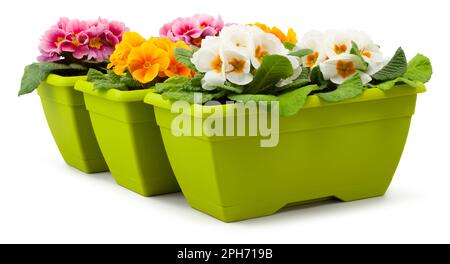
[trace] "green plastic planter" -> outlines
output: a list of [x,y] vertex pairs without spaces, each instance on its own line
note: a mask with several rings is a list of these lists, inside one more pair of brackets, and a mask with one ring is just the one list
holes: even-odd
[[122,186],[144,196],[151,196],[175,192],[180,190],[172,171],[164,148],[159,129],[156,123],[152,106],[148,105],[143,102],[144,97],[150,90],[121,91],[114,89],[103,91],[93,90],[93,84],[82,80],[76,83],[75,89],[83,92],[87,108],[90,114],[94,131],[111,173],[117,183]]
[[44,112],[50,129],[54,139],[66,163],[86,173],[93,173],[107,171],[108,169],[95,137],[88,112],[86,109],[82,93],[74,90],[74,84],[79,80],[87,78],[82,76],[74,77],[65,77],[52,74],[36,89],[40,96]]
[[[402,154],[415,106],[417,93],[424,92],[426,88],[417,89],[404,85],[385,92],[376,88],[366,90],[362,95],[354,99],[338,103],[328,103],[321,100],[315,95],[308,97],[305,107],[296,116],[280,118],[280,133],[279,144],[272,148],[260,148],[260,137],[239,137],[173,136],[171,129],[171,123],[177,115],[170,112],[171,103],[162,99],[160,95],[151,93],[146,96],[145,102],[155,106],[155,114],[172,167],[185,197],[192,207],[223,221],[230,222],[274,214],[284,207],[325,199],[338,199],[342,201],[350,201],[383,195],[387,191]],[[192,111],[191,118],[206,118],[206,114],[197,114]],[[233,105],[203,106],[206,107],[233,107]]]

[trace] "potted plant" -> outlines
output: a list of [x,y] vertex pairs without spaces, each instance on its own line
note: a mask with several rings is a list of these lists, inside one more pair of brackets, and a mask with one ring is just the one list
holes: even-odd
[[[170,77],[179,76],[190,79],[194,76],[194,72],[175,58],[175,48],[181,48],[182,55],[195,48],[206,35],[217,35],[223,25],[220,18],[216,19],[205,15],[197,15],[191,18],[181,18],[164,26],[161,30],[161,36],[151,38],[147,40],[134,31],[125,33],[122,41],[116,48],[110,59],[109,72],[105,75],[98,71],[91,69],[86,81],[79,81],[76,85],[75,89],[84,93],[85,102],[90,114],[93,127],[101,149],[111,173],[118,184],[144,196],[151,196],[179,191],[179,187],[171,169],[154,116],[153,107],[143,102],[145,96],[157,82],[161,82]],[[189,31],[183,32],[187,27]]]
[[192,207],[226,222],[236,221],[273,214],[284,207],[325,199],[336,198],[343,201],[350,201],[383,195],[387,190],[403,151],[415,105],[417,93],[425,92],[424,83],[430,79],[432,71],[429,59],[419,54],[407,63],[404,51],[400,47],[390,60],[385,60],[378,46],[364,33],[353,31],[308,32],[298,44],[284,40],[266,28],[256,25],[234,25],[224,28],[218,37],[206,37],[198,51],[190,52],[190,58],[182,61],[200,73],[197,79],[174,77],[155,85],[156,92],[147,94],[145,102],[154,106],[155,115],[173,171],[188,202]]
[[58,23],[45,32],[40,42],[39,49],[41,54],[38,58],[39,62],[26,66],[22,80],[19,95],[29,94],[37,89],[50,130],[64,160],[70,165],[86,173],[91,173],[107,171],[108,169],[97,143],[92,127],[88,113],[85,108],[82,94],[73,89],[75,83],[79,80],[85,79],[87,71],[91,68],[104,71],[106,67],[106,62],[114,47],[121,39],[126,28],[123,23],[101,19],[93,21],[70,20],[66,18],[61,18]]

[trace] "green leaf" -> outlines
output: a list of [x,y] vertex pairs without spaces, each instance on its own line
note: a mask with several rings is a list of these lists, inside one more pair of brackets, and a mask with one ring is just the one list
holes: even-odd
[[316,85],[309,85],[283,94],[279,96],[280,110],[280,116],[291,116],[296,114],[304,105],[309,94],[314,90],[320,88]]
[[121,80],[120,76],[118,76],[112,73],[108,72],[108,74],[104,74],[100,71],[93,69],[89,69],[87,76],[88,81],[93,83],[93,89],[96,90],[122,89],[126,89],[128,88],[126,84],[123,83],[119,80]]
[[129,89],[141,89],[145,88],[143,84],[133,78],[132,74],[129,72],[121,76],[116,75],[113,71],[109,71],[108,74],[109,78],[114,82],[119,82],[123,84]]
[[310,80],[308,79],[298,79],[293,82],[287,85],[280,87],[278,87],[274,90],[277,92],[289,90],[296,89],[300,88],[310,83]]
[[216,85],[212,86],[212,87],[217,89],[229,91],[234,93],[241,94],[243,92],[244,88],[241,86],[237,86],[233,85],[230,83],[226,83],[222,85]]
[[314,52],[313,50],[307,49],[302,49],[294,51],[293,51],[288,54],[289,55],[293,56],[297,56],[297,57],[301,58],[310,54]]
[[283,44],[285,48],[291,51],[292,50],[297,46],[293,43],[289,42],[284,42]]
[[184,48],[175,48],[174,53],[174,55],[177,61],[188,67],[193,70],[197,70],[196,69],[194,65],[191,61],[192,55],[193,57],[193,52],[188,50]]
[[263,57],[263,61],[261,65],[256,72],[253,80],[246,91],[246,93],[253,94],[258,94],[263,92],[267,89],[271,88],[277,84],[281,79],[285,79],[293,75],[293,70],[292,66],[290,62],[286,57],[279,55],[268,55]]
[[174,101],[185,101],[192,104],[197,102],[194,101],[196,93],[197,95],[201,94],[202,96],[202,103],[205,103],[214,99],[220,98],[220,97],[224,96],[224,92],[223,91],[218,93],[203,93],[184,91],[167,91],[162,94],[163,99]]
[[321,68],[317,66],[313,68],[312,69],[310,73],[310,78],[311,82],[318,85],[320,90],[321,89],[328,87],[329,83],[329,81],[325,80],[322,73],[320,69]]
[[368,63],[364,60],[360,52],[360,50],[356,42],[352,41],[352,47],[350,53],[358,57],[363,65],[364,65],[364,68],[360,69],[360,70],[364,72],[367,71],[368,67]]
[[25,67],[23,75],[21,81],[20,89],[18,94],[19,96],[33,92],[40,84],[43,81],[47,78],[50,73],[56,70],[64,70],[71,69],[71,66],[63,64],[54,63],[48,62],[44,62],[40,63],[34,63]]
[[363,92],[364,87],[361,79],[359,74],[355,74],[354,76],[348,79],[341,84],[333,91],[325,93],[318,93],[317,95],[324,100],[327,101],[333,102],[337,102],[353,98],[359,95]]
[[272,101],[279,101],[279,99],[278,97],[274,95],[256,94],[240,94],[238,95],[229,95],[228,98],[232,100],[241,102],[245,103],[251,101],[257,102],[257,103],[262,101],[270,103]]
[[386,66],[385,66],[379,71],[372,76],[375,80],[381,81],[385,81],[392,80],[396,78],[401,77],[406,72],[407,68],[407,63],[405,54],[402,48],[398,48],[398,49],[393,57]]
[[202,86],[201,81],[204,78],[205,74],[203,73],[197,73],[191,80],[191,82],[192,86],[196,86],[200,87]]
[[99,80],[104,80],[105,78],[104,74],[101,72],[97,70],[93,69],[89,69],[88,73],[87,74],[87,81],[92,82]]
[[297,79],[309,79],[310,74],[311,70],[307,67],[302,67],[302,71],[300,75]]
[[406,73],[404,75],[405,78],[412,80],[416,80],[421,82],[424,83],[428,82],[431,78],[432,72],[432,66],[429,58],[421,54],[417,54],[408,64]]
[[192,79],[190,78],[179,76],[175,76],[168,79],[162,83],[157,83],[155,86],[155,90],[159,92],[163,92],[172,91],[170,92],[183,91],[190,92],[201,91],[202,89],[201,87],[192,85]]
[[81,71],[89,69],[85,66],[77,63],[73,63],[69,65],[70,68],[74,70],[79,70]]
[[396,86],[396,85],[400,83],[404,83],[412,87],[417,88],[421,88],[421,84],[416,82],[417,81],[412,81],[408,79],[401,77],[385,82],[375,85],[373,86],[383,90],[389,90]]

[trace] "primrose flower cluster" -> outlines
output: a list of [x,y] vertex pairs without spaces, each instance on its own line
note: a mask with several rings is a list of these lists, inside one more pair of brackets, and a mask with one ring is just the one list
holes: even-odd
[[[375,44],[369,36],[363,32],[350,30],[346,31],[330,30],[324,33],[317,31],[312,31],[308,32],[303,36],[297,49],[309,49],[314,52],[302,58],[302,62],[305,67],[311,68],[319,66],[323,75],[326,80],[330,80],[336,84],[341,84],[347,79],[359,72],[362,80],[364,84],[368,83],[372,80],[371,76],[378,71],[387,63],[382,54],[379,46]],[[362,56],[363,62],[357,54],[351,54],[352,47],[352,43],[356,44],[359,50],[357,52]]]
[[277,85],[284,85],[288,84],[298,77],[302,71],[301,63],[299,57],[288,55],[289,51],[283,44],[280,38],[276,35],[265,31],[258,26],[254,25],[232,25],[224,28],[219,36],[215,37],[207,37],[202,41],[200,49],[193,54],[192,61],[198,71],[206,73],[202,81],[202,87],[207,90],[214,89],[217,85],[222,85],[227,81],[237,85],[246,85],[253,81],[253,72],[260,67],[264,56],[271,55],[278,55],[285,56],[291,63],[294,73],[291,77],[280,81]]
[[122,39],[123,33],[127,31],[124,23],[114,21],[110,21],[100,18],[94,21],[75,20],[71,20],[67,18],[61,18],[58,23],[45,32],[41,39],[39,49],[41,54],[37,59],[42,62],[56,62],[70,56],[74,59],[81,60],[91,60],[101,62],[106,61],[114,50],[114,48]]
[[189,45],[200,47],[201,41],[207,36],[217,36],[223,28],[224,23],[221,17],[215,18],[211,16],[204,14],[197,14],[192,17],[178,18],[164,25],[160,30],[160,37],[167,37],[173,41],[183,41]]
[[108,67],[113,70],[115,74],[122,75],[127,70],[132,74],[133,78],[143,84],[153,81],[157,76],[162,77],[170,77],[177,76],[192,77],[192,71],[186,66],[176,60],[174,53],[175,48],[183,48],[189,50],[191,49],[185,42],[181,41],[174,42],[166,37],[157,38],[153,37],[148,40],[144,39],[142,36],[135,32],[128,32],[124,34],[122,42],[116,46],[114,53],[111,55]]

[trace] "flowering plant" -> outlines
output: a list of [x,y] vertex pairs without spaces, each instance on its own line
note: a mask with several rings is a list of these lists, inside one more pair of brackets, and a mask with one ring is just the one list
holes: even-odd
[[40,82],[45,79],[50,73],[55,72],[64,75],[76,75],[85,74],[89,68],[95,68],[100,70],[104,70],[108,59],[114,49],[115,45],[121,41],[124,33],[128,30],[123,23],[115,21],[110,21],[100,18],[94,21],[72,20],[65,18],[61,18],[58,23],[45,32],[41,39],[39,50],[41,54],[38,58],[39,62],[26,66],[22,80],[19,95],[29,93],[36,89]]
[[390,61],[384,58],[379,47],[364,33],[357,31],[331,31],[323,32],[313,31],[306,33],[298,44],[295,32],[291,29],[286,36],[278,28],[270,28],[262,24],[258,23],[251,25],[233,25],[224,27],[218,36],[208,36],[202,41],[200,49],[193,51],[185,51],[183,63],[199,73],[192,79],[176,76],[168,79],[162,83],[157,83],[155,87],[167,100],[186,100],[194,104],[194,93],[202,93],[202,104],[214,99],[224,102],[227,98],[236,101],[278,101],[280,106],[280,114],[286,116],[295,114],[304,104],[308,95],[316,94],[325,101],[337,102],[358,96],[366,89],[377,87],[384,90],[392,89],[397,83],[404,83],[414,87],[419,87],[431,78],[432,68],[428,58],[419,54],[408,63],[404,52],[400,47]]
[[211,16],[202,14],[197,14],[192,17],[176,19],[164,25],[160,30],[160,37],[152,37],[147,40],[135,32],[128,32],[124,34],[123,39],[116,47],[114,52],[110,57],[109,70],[106,76],[99,71],[91,69],[88,74],[88,80],[94,83],[94,89],[140,89],[152,87],[157,83],[169,78],[179,76],[190,80],[194,76],[196,72],[190,61],[191,56],[193,51],[198,49],[203,39],[209,36],[217,36],[222,29],[224,25],[221,17],[215,18]]
[[197,14],[192,17],[182,18],[178,18],[164,25],[160,30],[160,37],[167,37],[173,41],[183,41],[189,45],[200,47],[201,41],[207,36],[217,36],[222,29],[224,25],[224,23],[221,17],[215,18],[211,16],[204,14]]
[[181,41],[174,42],[166,37],[152,37],[147,40],[135,32],[126,32],[123,37],[123,40],[117,45],[115,50],[110,57],[110,62],[107,67],[109,69],[106,76],[100,71],[91,68],[88,74],[88,80],[94,83],[94,89],[112,89],[112,88],[125,90],[130,89],[140,89],[152,87],[156,82],[161,81],[169,77],[180,76],[187,78],[191,78],[194,72],[187,66],[179,62],[175,57],[175,50],[180,47],[182,50],[191,51],[191,49],[185,42]]

